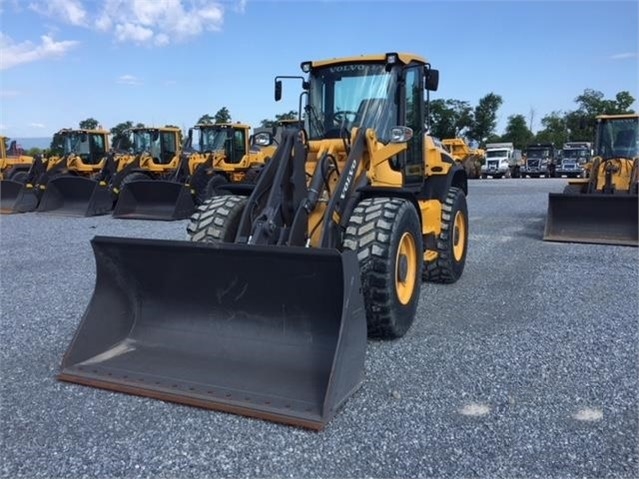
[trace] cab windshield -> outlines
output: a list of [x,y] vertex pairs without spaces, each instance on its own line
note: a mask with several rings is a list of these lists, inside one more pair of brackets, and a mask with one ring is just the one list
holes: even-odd
[[528,149],[526,153],[528,158],[546,158],[550,157],[550,150],[548,149]]
[[603,119],[599,125],[599,135],[597,149],[597,155],[603,157],[604,159],[621,157],[630,158],[636,157],[639,153],[639,129],[638,118],[617,119]]
[[563,150],[563,158],[566,159],[573,159],[586,158],[590,155],[589,154],[588,150],[584,149],[572,149],[568,150]]
[[346,131],[354,127],[373,128],[382,142],[389,139],[391,127],[397,124],[398,111],[394,96],[396,89],[397,71],[386,71],[386,64],[366,63],[353,63],[334,65],[314,69],[310,74],[310,91],[306,114],[310,139],[339,138]]
[[196,138],[192,145],[192,147],[201,152],[221,150],[224,149],[226,138],[227,140],[227,129],[223,128],[199,128],[194,130],[194,134],[199,132],[199,138]]
[[153,157],[159,157],[161,152],[160,137],[159,132],[146,130],[134,130],[129,133],[129,142],[132,146],[133,151],[137,154],[148,152]]
[[83,154],[87,155],[90,153],[89,136],[85,133],[69,133],[62,135],[61,142],[64,155],[67,155],[72,153],[80,155]]
[[504,158],[508,156],[507,150],[490,150],[486,152],[486,157],[489,158]]

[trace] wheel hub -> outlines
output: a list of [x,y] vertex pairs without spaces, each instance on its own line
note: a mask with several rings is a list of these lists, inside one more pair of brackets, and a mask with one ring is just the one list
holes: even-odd
[[402,282],[402,283],[406,282],[407,277],[408,273],[408,259],[406,255],[404,254],[400,254],[398,264],[398,281]]

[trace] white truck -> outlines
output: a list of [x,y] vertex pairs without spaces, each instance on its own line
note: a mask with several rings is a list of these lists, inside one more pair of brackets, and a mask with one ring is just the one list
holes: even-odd
[[589,142],[567,142],[563,145],[561,157],[557,162],[556,171],[556,176],[566,175],[568,177],[582,177],[585,173],[585,164],[592,158],[592,144]]
[[513,143],[509,142],[504,142],[500,143],[490,143],[486,144],[486,158],[485,162],[481,167],[481,177],[486,179],[489,175],[494,178],[509,178],[511,177],[516,178],[520,177],[520,171],[522,159],[521,150],[515,149]]

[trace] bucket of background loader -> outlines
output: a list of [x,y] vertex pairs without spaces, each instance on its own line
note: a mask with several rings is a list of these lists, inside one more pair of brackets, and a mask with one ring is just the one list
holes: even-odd
[[195,211],[195,204],[189,187],[182,183],[163,180],[138,180],[126,184],[120,192],[119,197],[113,213],[113,217],[125,219],[176,220],[188,218]]
[[367,331],[355,253],[303,248],[194,243],[179,241],[95,237],[92,241],[96,262],[97,279],[94,293],[62,364],[61,380],[316,429],[321,429],[362,382]]
[[614,195],[600,194],[558,194],[550,193],[545,229],[543,240],[551,241],[638,246],[638,195],[618,194]]
[[114,201],[113,196],[106,185],[101,185],[97,181],[84,177],[69,175],[65,175],[51,179],[47,184],[38,207],[36,211],[69,216],[78,216],[83,217],[101,215],[108,213],[112,210]]
[[29,212],[35,210],[38,204],[38,198],[36,193],[32,187],[27,187],[24,183],[11,180],[2,180],[0,183],[0,213],[5,214]]

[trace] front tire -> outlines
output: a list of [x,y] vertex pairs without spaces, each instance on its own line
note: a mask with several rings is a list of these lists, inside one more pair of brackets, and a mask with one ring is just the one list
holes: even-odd
[[200,205],[190,218],[189,224],[187,228],[188,240],[195,242],[216,243],[229,242],[233,242],[237,233],[242,214],[246,205],[248,198],[243,196],[233,195],[226,195],[210,198]]
[[461,276],[464,270],[467,253],[468,233],[468,214],[466,198],[464,193],[460,188],[451,187],[442,206],[441,231],[436,243],[437,259],[427,263],[424,272],[423,279],[429,282],[450,284],[456,282]]
[[362,287],[368,327],[368,336],[372,338],[393,339],[404,336],[414,321],[419,297],[423,247],[420,221],[415,207],[410,201],[399,198],[369,198],[361,201],[354,210],[349,221],[343,243],[344,249],[355,251],[359,261]]

